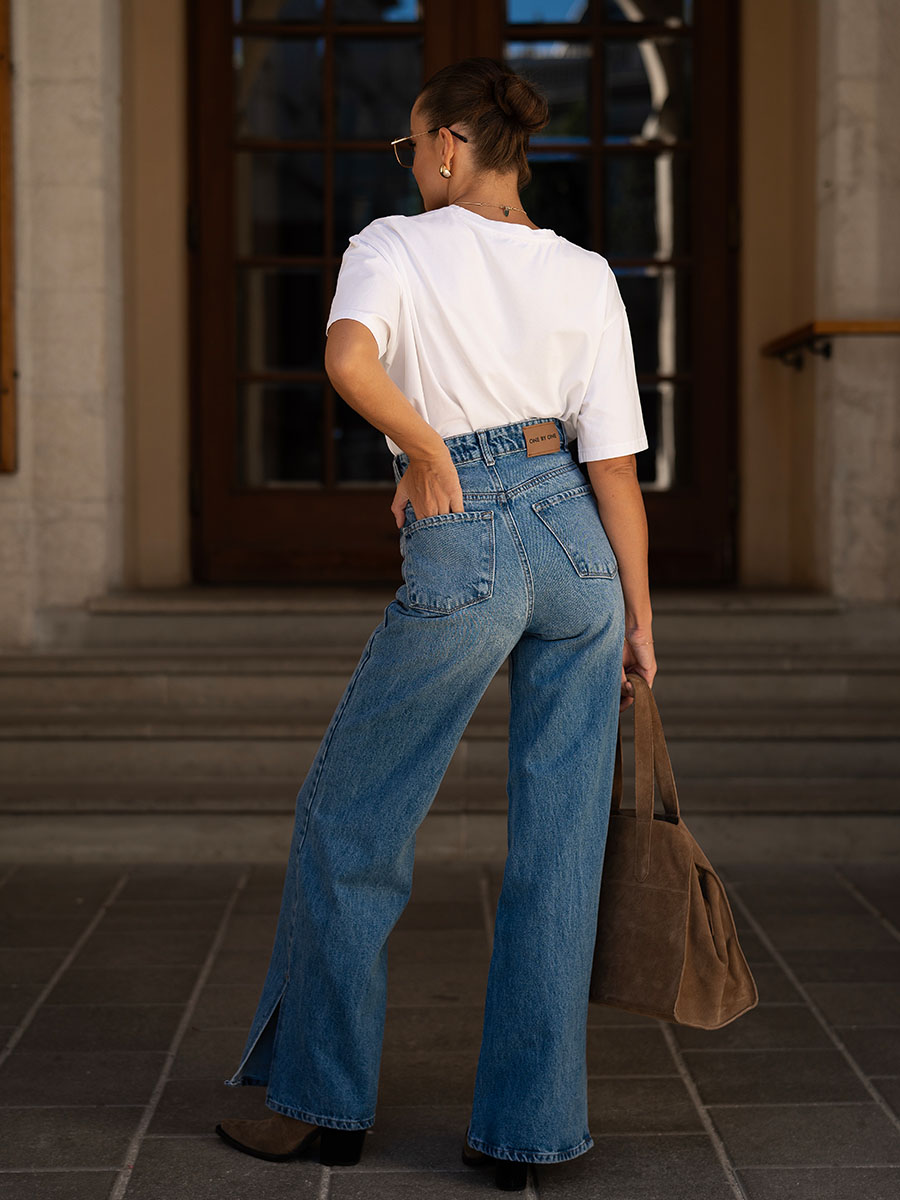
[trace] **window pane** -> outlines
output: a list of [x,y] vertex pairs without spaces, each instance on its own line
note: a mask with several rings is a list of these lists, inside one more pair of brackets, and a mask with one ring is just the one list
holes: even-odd
[[507,0],[507,22],[512,23],[586,23],[590,16],[590,0]]
[[693,20],[693,0],[652,0],[651,4],[637,0],[605,0],[604,19],[609,22],[634,22],[649,21],[671,25],[691,24]]
[[683,373],[691,370],[691,336],[690,273],[687,268],[653,266],[613,267],[627,312],[634,346],[636,367],[639,375]]
[[322,123],[322,85],[321,68],[324,45],[323,38],[287,38],[276,40],[252,37],[234,38],[234,78],[235,128],[237,136],[288,139],[312,138],[321,139]]
[[297,484],[319,484],[322,480],[322,457],[323,401],[321,384],[239,384],[237,411],[237,456],[240,486],[261,487]]
[[522,194],[524,206],[532,220],[538,225],[549,228],[576,244],[590,248],[590,202],[589,169],[586,159],[564,154],[542,154],[528,158],[532,173],[532,181]]
[[530,145],[535,146],[560,138],[567,140],[588,139],[590,132],[590,68],[592,49],[589,44],[569,42],[537,42],[509,41],[504,45],[504,62],[514,71],[523,73],[546,95],[550,108],[550,121],[539,133],[530,137]]
[[335,0],[334,8],[335,18],[339,21],[370,22],[389,21],[416,21],[422,19],[422,7],[421,0]]
[[689,158],[685,155],[666,152],[655,156],[631,153],[616,153],[608,156],[605,164],[604,211],[605,244],[607,253],[616,256],[667,258],[690,252]]
[[270,268],[240,267],[237,274],[237,300],[236,309],[238,370],[259,372],[275,370],[321,369],[321,345],[322,281],[320,271],[314,268]]
[[[336,86],[335,90],[336,128],[338,138],[390,140],[409,132],[409,113],[415,98],[422,72],[422,37],[398,39],[390,38],[358,38],[342,37],[334,40]],[[393,159],[393,152],[389,145],[385,147]]]
[[234,0],[234,21],[244,20],[281,22],[285,23],[317,21],[321,19],[323,12],[323,0]]
[[384,152],[373,153],[348,151],[335,153],[335,194],[333,210],[335,237],[333,252],[341,256],[347,246],[348,237],[377,217],[397,213],[415,214],[422,211],[421,198],[411,171],[403,168],[397,163],[391,150],[388,146]]
[[[345,486],[357,482],[370,484],[375,481],[385,481],[395,486],[392,465],[392,457],[383,434],[349,405],[338,399],[335,411],[335,425],[334,432],[337,481]],[[389,509],[391,496],[386,496],[384,503],[385,512]]]
[[691,43],[683,39],[666,38],[660,39],[607,41],[605,45],[605,114],[607,139],[616,141],[661,139],[665,140],[688,139],[691,133]]
[[693,483],[693,464],[691,454],[691,428],[692,422],[691,403],[693,391],[689,384],[661,381],[655,384],[641,386],[640,391],[643,419],[648,439],[648,448],[635,454],[637,473],[640,483],[659,491]]
[[323,215],[323,156],[318,153],[254,152],[243,151],[235,154],[235,237],[237,253],[241,255],[320,255],[323,251],[324,234]]

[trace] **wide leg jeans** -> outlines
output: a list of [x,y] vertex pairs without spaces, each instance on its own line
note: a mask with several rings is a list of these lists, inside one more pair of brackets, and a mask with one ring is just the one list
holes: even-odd
[[[368,639],[297,796],[294,828],[271,960],[240,1064],[228,1085],[267,1085],[267,1108],[316,1124],[347,1130],[373,1125],[386,1011],[388,938],[410,898],[416,837],[468,722],[498,668],[509,658],[508,849],[496,914],[468,1142],[499,1158],[541,1163],[572,1159],[593,1146],[587,1119],[586,1033],[589,985],[614,768],[624,633],[624,605],[617,564],[585,472],[572,455],[563,424],[554,419],[560,448],[528,455],[525,432],[538,418],[445,438],[462,485],[464,511],[416,518],[409,503],[399,538],[403,583]],[[392,460],[398,482],[409,463],[401,453]]]

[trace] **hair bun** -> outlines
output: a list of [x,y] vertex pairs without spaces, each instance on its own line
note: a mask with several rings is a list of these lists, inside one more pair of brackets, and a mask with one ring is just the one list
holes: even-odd
[[492,83],[491,93],[494,101],[503,114],[528,134],[538,131],[549,122],[549,109],[545,98],[537,93],[529,80],[518,74],[509,71],[495,77]]

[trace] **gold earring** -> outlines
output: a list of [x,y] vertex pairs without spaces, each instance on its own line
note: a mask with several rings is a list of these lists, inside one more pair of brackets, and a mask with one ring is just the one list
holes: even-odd
[[441,164],[439,169],[440,173],[443,177],[447,178],[451,177],[451,172],[445,164]]

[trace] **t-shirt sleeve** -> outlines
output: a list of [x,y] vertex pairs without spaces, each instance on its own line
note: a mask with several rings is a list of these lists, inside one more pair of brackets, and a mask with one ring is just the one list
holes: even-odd
[[399,323],[401,288],[399,274],[386,255],[363,232],[350,236],[348,247],[344,252],[325,329],[326,335],[332,323],[338,319],[349,318],[361,322],[371,331],[377,344],[379,358],[383,358],[393,347]]
[[622,456],[648,448],[649,443],[644,424],[635,366],[632,339],[626,310],[613,270],[609,268],[603,327],[596,359],[577,418],[576,429],[578,459],[582,462]]

